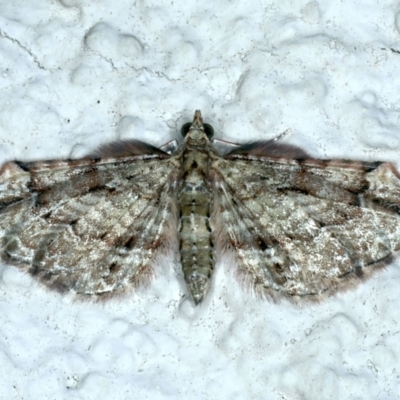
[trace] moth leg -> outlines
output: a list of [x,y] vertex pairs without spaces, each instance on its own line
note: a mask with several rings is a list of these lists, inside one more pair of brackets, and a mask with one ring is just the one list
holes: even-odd
[[179,146],[178,142],[174,139],[174,140],[169,141],[160,147],[161,150],[171,155],[172,154],[176,152],[179,147]]
[[231,153],[233,151],[241,146],[240,144],[235,143],[222,140],[218,139],[212,139],[212,144],[219,154],[224,155]]
[[289,128],[287,129],[283,132],[279,134],[279,135],[272,139],[271,140],[271,141],[276,142],[281,140],[287,136],[293,131],[291,130],[293,129]]

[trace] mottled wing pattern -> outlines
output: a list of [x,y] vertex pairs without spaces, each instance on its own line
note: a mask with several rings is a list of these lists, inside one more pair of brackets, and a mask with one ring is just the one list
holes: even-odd
[[366,163],[339,161],[301,160],[255,155],[240,154],[240,150],[213,163],[214,209],[213,221],[216,234],[217,254],[231,253],[237,265],[239,276],[258,294],[276,299],[283,295],[291,298],[317,300],[368,275],[374,270],[390,262],[394,253],[400,249],[400,184],[398,172],[391,163]]
[[101,298],[127,291],[131,288],[147,282],[153,273],[153,268],[161,254],[165,257],[166,253],[177,250],[176,168],[165,153],[145,145],[134,142],[105,147],[94,155],[99,157],[116,155],[120,158],[87,158],[71,161],[57,161],[30,163],[11,162],[4,165],[0,172],[0,243],[3,256],[7,261],[24,268],[31,274],[48,286],[63,292],[71,292],[84,297]]
[[293,300],[306,299],[317,300],[359,281],[390,261],[400,249],[400,176],[393,164],[314,160],[299,148],[274,141],[251,143],[241,147],[235,146],[222,157],[212,145],[200,112],[196,112],[180,147],[166,143],[164,150],[174,152],[172,156],[150,145],[135,140],[108,144],[84,159],[72,161],[52,161],[31,163],[9,162],[0,169],[0,252],[5,260],[25,269],[49,287],[85,298],[104,299],[149,282],[155,267],[170,259],[180,251],[183,273],[190,294],[196,305],[203,300],[209,289],[215,261],[233,265],[242,280],[257,294],[275,299],[283,296]]

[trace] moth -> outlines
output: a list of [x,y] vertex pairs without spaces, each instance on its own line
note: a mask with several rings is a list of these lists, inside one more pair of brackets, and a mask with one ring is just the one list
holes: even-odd
[[85,298],[104,299],[128,292],[148,283],[160,265],[174,254],[179,254],[187,289],[195,304],[201,303],[207,294],[215,265],[227,264],[244,284],[257,295],[275,300],[284,297],[295,301],[320,299],[357,283],[391,261],[400,247],[400,194],[399,173],[391,163],[312,159],[303,149],[273,140],[229,147],[222,152],[217,150],[219,142],[211,138],[213,128],[203,123],[200,111],[196,111],[192,123],[184,126],[184,140],[179,146],[171,142],[160,148],[135,140],[108,143],[83,159],[30,162],[15,161],[4,164],[0,171],[0,250],[4,261],[18,266],[50,288]]

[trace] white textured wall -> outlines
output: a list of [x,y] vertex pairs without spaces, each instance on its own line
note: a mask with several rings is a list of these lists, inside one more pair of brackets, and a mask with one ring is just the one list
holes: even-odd
[[[99,144],[119,138],[136,138],[158,145],[178,136],[179,127],[200,107],[207,122],[213,124],[218,137],[237,142],[271,138],[290,127],[293,133],[284,140],[303,147],[315,157],[399,161],[400,149],[400,2],[391,0],[250,1],[246,0],[209,2],[190,0],[158,1],[0,0],[0,160],[30,160],[82,156]],[[195,308],[188,300],[178,265],[162,272],[149,289],[121,300],[101,305],[75,303],[46,290],[15,268],[2,264],[0,271],[0,399],[292,399],[398,399],[400,391],[399,264],[393,264],[362,286],[315,306],[299,308],[286,303],[274,304],[253,299],[222,269],[217,269],[212,290],[204,304]]]

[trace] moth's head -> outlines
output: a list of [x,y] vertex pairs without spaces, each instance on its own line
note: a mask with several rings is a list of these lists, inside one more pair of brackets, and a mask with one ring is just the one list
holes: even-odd
[[192,139],[196,140],[200,139],[205,136],[209,139],[213,138],[214,132],[212,126],[208,124],[204,124],[200,110],[196,110],[194,115],[193,122],[184,124],[181,129],[181,133],[185,138],[189,137]]

